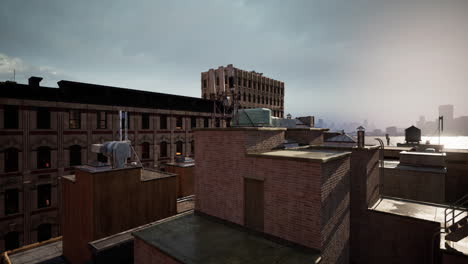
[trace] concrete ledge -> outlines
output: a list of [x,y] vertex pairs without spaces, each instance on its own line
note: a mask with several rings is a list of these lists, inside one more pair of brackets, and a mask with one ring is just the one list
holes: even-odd
[[287,129],[288,128],[269,127],[231,127],[227,128],[195,128],[191,130],[193,131],[286,131]]
[[341,159],[351,155],[351,152],[322,151],[292,150],[276,150],[278,151],[273,151],[258,153],[247,153],[246,155],[250,157],[254,157],[276,159],[284,159],[296,161],[300,160],[305,161],[321,163],[325,163],[329,162],[333,160]]

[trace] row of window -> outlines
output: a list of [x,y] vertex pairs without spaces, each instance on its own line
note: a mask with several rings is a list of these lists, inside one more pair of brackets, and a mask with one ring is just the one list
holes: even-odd
[[[19,213],[19,191],[16,187],[15,189],[9,189],[5,190],[4,197],[4,214],[9,215]],[[43,184],[37,186],[37,208],[45,208],[51,206],[51,184]]]
[[[225,76],[225,84],[228,84],[228,79],[229,81],[229,87],[233,88],[235,84],[239,85],[237,86],[242,86],[256,89],[260,91],[273,92],[273,93],[282,94],[284,93],[284,88],[278,86],[261,83],[243,78],[239,77],[237,79],[237,83],[233,83],[235,79],[233,77],[229,77]],[[207,79],[203,79],[203,88],[207,88]],[[216,85],[220,85],[220,81],[219,77],[216,77]]]
[[[7,233],[4,238],[5,251],[12,250],[18,248],[19,248],[20,244],[19,233],[20,232],[14,231]],[[39,225],[37,229],[37,242],[40,242],[48,240],[52,238],[52,225],[48,223],[44,223],[44,224]]]
[[[19,153],[18,149],[14,148],[9,148],[5,150],[4,155],[5,173],[14,172],[19,171]],[[50,147],[41,146],[37,150],[37,168],[40,169],[51,168],[51,151]],[[69,167],[77,166],[82,164],[81,152],[82,148],[78,145],[74,145],[69,148]],[[145,142],[141,145],[142,149],[141,158],[144,159],[150,159],[150,143]],[[168,156],[168,143],[164,142],[160,142],[160,157],[164,158]],[[183,141],[176,141],[176,152],[183,154]],[[101,157],[98,156],[97,160],[105,163],[107,162],[107,158],[101,154]],[[191,153],[194,154],[194,145],[192,140],[191,149]]]
[[[18,106],[6,105],[4,108],[4,128],[9,129],[19,129],[19,115]],[[36,123],[36,127],[39,129],[51,129],[51,120],[50,109],[43,107],[37,108]],[[70,110],[69,115],[69,129],[81,129],[81,112],[77,110]],[[108,113],[105,111],[97,111],[97,129],[107,129],[107,119]],[[150,129],[150,113],[144,113],[140,115],[142,119],[141,125],[141,129]],[[168,129],[167,122],[167,116],[163,115],[160,118],[160,129],[164,130]],[[179,116],[176,119],[176,128],[181,129],[183,128],[183,118]],[[127,128],[130,128],[130,116],[127,112],[127,120],[123,117],[121,127],[125,129],[125,123],[128,119]],[[190,125],[192,129],[197,127],[196,117],[190,117]],[[203,124],[205,128],[209,127],[209,118],[205,116]]]
[[246,102],[250,102],[257,103],[274,105],[283,107],[283,100],[275,99],[262,96],[260,98],[260,95],[257,96],[249,94],[243,93],[242,100],[242,101]]

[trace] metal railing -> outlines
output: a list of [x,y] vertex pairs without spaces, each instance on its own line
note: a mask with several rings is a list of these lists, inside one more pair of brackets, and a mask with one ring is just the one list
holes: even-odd
[[445,230],[446,230],[457,222],[457,218],[468,211],[467,207],[468,203],[468,194],[467,194],[461,198],[454,203],[449,207],[444,210],[444,226]]

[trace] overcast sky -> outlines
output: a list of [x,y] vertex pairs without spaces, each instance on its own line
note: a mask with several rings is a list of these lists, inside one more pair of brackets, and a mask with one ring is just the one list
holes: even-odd
[[15,68],[17,81],[25,83],[30,75],[44,76],[43,85],[57,87],[56,82],[62,79],[200,97],[200,72],[222,65],[232,64],[241,69],[258,71],[269,77],[285,82],[285,112],[294,116],[307,114],[327,119],[357,121],[368,119],[378,126],[398,125],[404,127],[413,124],[421,113],[429,119],[436,118],[438,104],[455,104],[455,116],[468,115],[468,0],[305,0],[301,1],[257,0],[199,0],[195,1],[115,0],[1,0],[0,15],[0,80],[12,79]]

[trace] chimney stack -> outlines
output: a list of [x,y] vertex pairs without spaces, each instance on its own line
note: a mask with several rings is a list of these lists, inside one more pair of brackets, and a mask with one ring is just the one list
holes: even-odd
[[39,85],[43,78],[41,77],[31,76],[28,80],[28,84],[31,86],[38,87],[41,85]]

